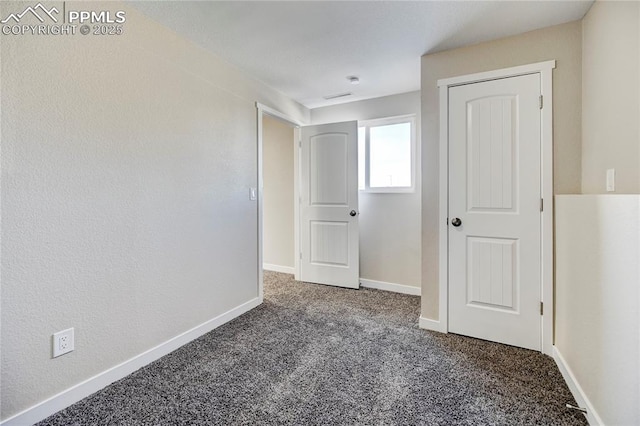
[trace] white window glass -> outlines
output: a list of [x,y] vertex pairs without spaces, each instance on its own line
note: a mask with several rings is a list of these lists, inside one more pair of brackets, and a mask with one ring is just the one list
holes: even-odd
[[415,115],[408,115],[363,121],[359,122],[358,133],[358,189],[365,192],[388,193],[414,192],[415,167],[418,167],[416,157],[416,144]]
[[381,126],[371,127],[369,138],[369,187],[374,188],[412,187],[412,171],[411,164],[411,123],[406,122]]

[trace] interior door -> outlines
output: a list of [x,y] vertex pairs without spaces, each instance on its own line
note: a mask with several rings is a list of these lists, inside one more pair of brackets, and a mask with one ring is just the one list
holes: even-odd
[[300,238],[300,280],[310,282],[352,288],[359,288],[358,182],[357,131],[357,121],[303,127],[301,131],[300,168],[300,206],[299,210]]
[[536,350],[541,350],[541,318],[540,314],[541,284],[541,154],[540,74],[521,76],[452,87],[449,91],[449,331],[470,336]]

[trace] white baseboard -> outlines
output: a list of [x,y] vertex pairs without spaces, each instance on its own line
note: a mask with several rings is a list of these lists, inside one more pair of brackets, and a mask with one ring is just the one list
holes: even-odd
[[421,288],[399,284],[385,282],[366,279],[360,278],[360,282],[363,287],[376,289],[388,291],[405,294],[420,296],[421,294]]
[[588,421],[591,426],[600,426],[604,425],[601,419],[591,403],[585,394],[579,383],[576,379],[572,371],[559,351],[556,346],[553,346],[553,357],[560,371],[572,394],[578,405],[579,406],[587,409],[587,413],[586,416]]
[[427,318],[421,316],[419,319],[419,328],[442,333],[447,333],[447,330],[444,330],[442,324],[439,320],[435,320]]
[[88,396],[97,391],[145,366],[197,338],[232,320],[263,303],[261,298],[255,298],[183,333],[170,339],[165,342],[90,378],[1,422],[0,425],[5,426],[32,425]]
[[265,270],[289,274],[295,274],[295,269],[294,267],[290,267],[271,264],[265,263],[263,263],[263,269]]

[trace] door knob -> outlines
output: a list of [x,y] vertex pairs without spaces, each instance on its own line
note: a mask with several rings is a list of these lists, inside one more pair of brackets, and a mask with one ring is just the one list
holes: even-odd
[[461,219],[459,218],[454,218],[453,220],[452,218],[451,224],[456,227],[459,227],[462,223]]
[[349,214],[353,217],[356,216],[357,212],[355,210],[351,210]]

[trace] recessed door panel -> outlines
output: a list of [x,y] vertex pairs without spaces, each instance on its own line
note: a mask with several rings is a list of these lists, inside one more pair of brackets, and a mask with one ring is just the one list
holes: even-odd
[[313,264],[318,265],[328,265],[348,267],[349,263],[348,243],[349,239],[349,229],[348,222],[339,222],[311,221],[310,255],[310,259]]
[[315,206],[327,205],[344,206],[348,204],[348,166],[347,162],[348,144],[348,134],[333,133],[331,134],[321,134],[310,138],[310,151],[309,164],[310,174],[309,185],[310,203]]
[[499,309],[506,311],[517,312],[519,279],[518,270],[518,259],[517,240],[510,239],[467,237],[467,263],[468,279],[467,303],[480,309],[486,308]]
[[518,143],[518,137],[516,116],[517,96],[489,96],[469,101],[467,105],[468,183],[468,209],[475,211],[493,210],[512,211],[517,202],[514,182],[517,178],[517,153],[515,149]]

